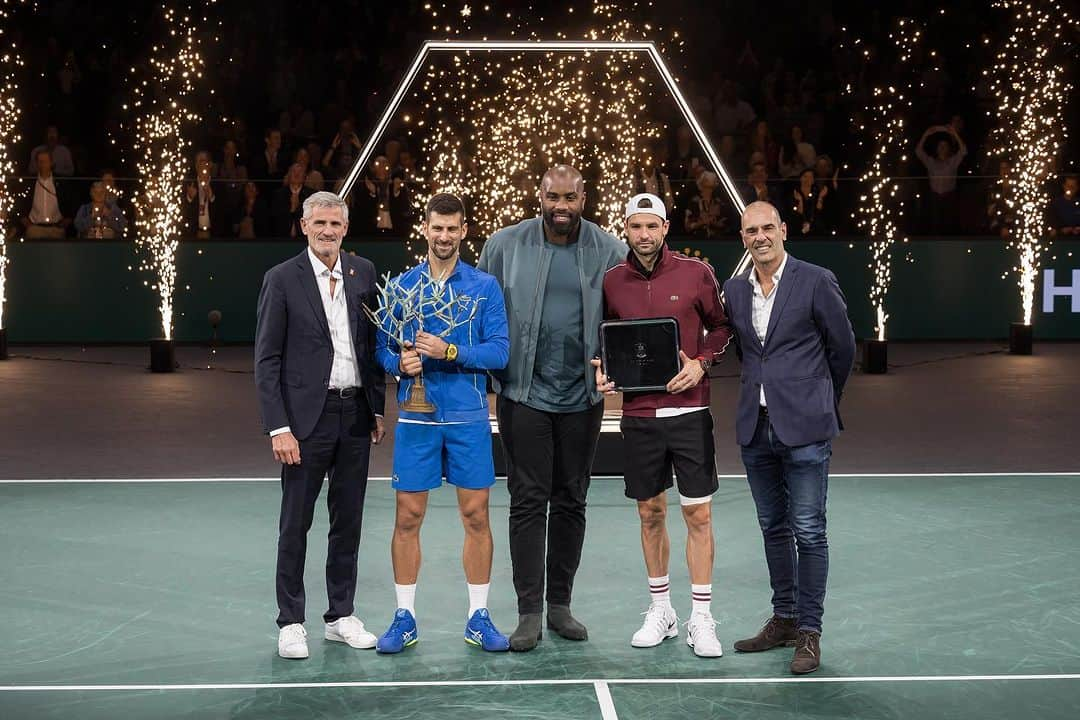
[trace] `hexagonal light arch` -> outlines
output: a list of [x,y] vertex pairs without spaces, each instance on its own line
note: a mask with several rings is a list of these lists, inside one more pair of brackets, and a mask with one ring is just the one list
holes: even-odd
[[[649,56],[679,108],[683,116],[717,174],[732,203],[740,214],[745,210],[745,204],[712,145],[682,93],[654,43],[644,41],[428,41],[424,42],[377,124],[370,134],[339,191],[339,197],[346,198],[374,151],[375,147],[420,71],[425,60],[433,52],[487,51],[492,52],[625,52],[644,53]],[[738,274],[750,264],[749,254],[745,252],[731,275]]]

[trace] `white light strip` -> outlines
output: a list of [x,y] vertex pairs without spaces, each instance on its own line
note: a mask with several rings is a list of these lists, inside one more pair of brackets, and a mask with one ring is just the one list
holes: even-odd
[[331,682],[257,683],[56,685],[0,685],[0,692],[77,692],[100,691],[123,692],[193,690],[234,690],[356,688],[371,688],[548,686],[623,685],[741,685],[875,683],[958,682],[1004,682],[1080,680],[1080,674],[1072,673],[1055,674],[1001,675],[858,676],[772,677],[643,678],[603,679],[440,680],[428,681],[353,681]]
[[[740,215],[746,209],[743,201],[720,159],[678,86],[660,53],[652,42],[588,41],[427,41],[423,45],[363,148],[339,191],[339,197],[347,197],[412,84],[428,54],[433,51],[496,51],[549,52],[554,51],[577,52],[644,52],[650,57],[711,164],[716,170],[725,190]],[[745,251],[731,276],[744,270],[751,263],[749,253]]]

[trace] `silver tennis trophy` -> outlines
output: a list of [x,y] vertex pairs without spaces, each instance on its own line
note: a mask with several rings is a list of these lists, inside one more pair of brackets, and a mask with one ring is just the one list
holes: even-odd
[[[367,305],[363,305],[364,312],[377,328],[404,349],[407,343],[414,344],[417,333],[424,331],[445,339],[456,328],[468,324],[475,316],[481,299],[455,293],[453,287],[423,271],[416,284],[408,288],[404,287],[387,273],[383,275],[383,283],[376,285],[379,298],[379,307],[373,311]],[[400,408],[409,412],[432,413],[437,408],[426,398],[422,369],[410,388],[406,400],[400,403]]]

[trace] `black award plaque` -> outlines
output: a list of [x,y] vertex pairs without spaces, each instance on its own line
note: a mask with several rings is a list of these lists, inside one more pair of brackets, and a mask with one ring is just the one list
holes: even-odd
[[603,371],[618,390],[625,392],[665,391],[667,383],[681,370],[679,358],[679,329],[675,317],[603,321],[600,327],[601,358]]

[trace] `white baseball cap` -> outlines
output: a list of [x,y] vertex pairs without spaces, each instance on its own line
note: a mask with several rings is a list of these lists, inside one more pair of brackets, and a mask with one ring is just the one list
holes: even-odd
[[666,210],[663,201],[656,195],[649,193],[640,193],[632,197],[626,205],[624,220],[635,214],[652,214],[666,221]]

